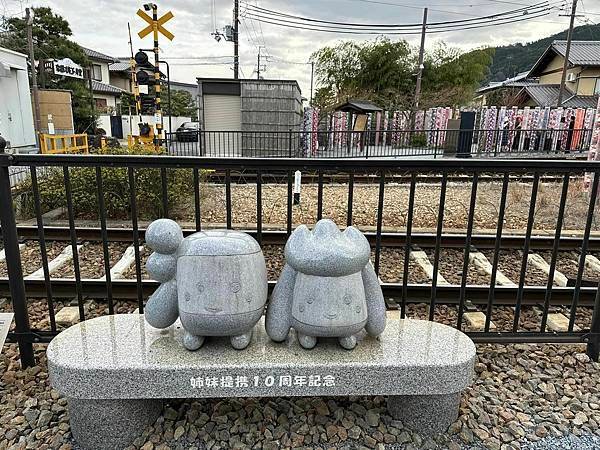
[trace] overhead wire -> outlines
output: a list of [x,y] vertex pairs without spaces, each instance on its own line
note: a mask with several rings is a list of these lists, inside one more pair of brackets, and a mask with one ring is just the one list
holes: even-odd
[[[378,34],[401,35],[420,34],[420,28],[410,26],[394,25],[397,28],[364,28],[362,24],[361,27],[313,24],[264,15],[260,15],[247,11],[245,15],[261,22],[292,28],[333,33],[350,34]],[[436,33],[471,29],[491,26],[502,25],[534,19],[548,15],[550,11],[548,7],[542,8],[537,7],[535,10],[526,12],[518,15],[513,14],[494,19],[479,20],[478,22],[468,21],[452,21],[447,24],[443,22],[439,22],[427,25],[428,33]]]
[[[286,19],[291,19],[302,22],[310,22],[330,26],[337,25],[345,27],[368,28],[389,28],[393,29],[400,28],[422,27],[421,22],[404,24],[388,24],[340,22],[335,21],[315,19],[276,11],[256,6],[245,2],[246,8],[246,12],[257,16],[261,15],[266,16],[272,20],[278,17],[282,17]],[[478,21],[500,19],[503,17],[511,17],[519,13],[523,14],[534,13],[541,9],[549,8],[552,5],[547,1],[543,1],[532,5],[498,13],[466,19],[448,21],[430,22],[427,26],[456,25]],[[282,21],[285,19],[276,19]]]
[[[322,32],[342,34],[365,35],[379,35],[383,34],[390,35],[417,35],[422,33],[418,30],[412,31],[347,31],[323,28],[319,28],[297,25],[292,25],[263,19],[259,20],[265,23],[282,26],[294,29],[299,29]],[[508,21],[497,21],[488,23],[469,26],[454,27],[443,29],[436,29],[427,31],[428,34],[440,33],[473,29],[493,26],[504,25],[520,22],[542,17],[546,16],[550,13],[546,12],[535,15],[533,15],[519,19],[515,19]]]

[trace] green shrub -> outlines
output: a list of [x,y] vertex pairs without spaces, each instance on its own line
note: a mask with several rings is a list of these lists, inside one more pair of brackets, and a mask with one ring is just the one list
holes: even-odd
[[[125,220],[131,218],[130,209],[130,188],[127,167],[105,167],[101,169],[106,213],[108,218]],[[74,213],[78,219],[97,219],[99,215],[98,193],[95,167],[71,167],[69,171]],[[161,169],[135,169],[136,199],[139,219],[153,219],[163,216]],[[63,169],[57,167],[38,175],[38,181],[42,211],[47,211],[66,206],[66,199]],[[168,207],[170,212],[186,197],[193,195],[194,190],[192,169],[166,169],[167,177]],[[164,154],[142,146],[129,149],[120,147],[97,150],[96,154],[120,154],[151,155]],[[33,198],[29,196],[23,211],[33,216],[34,210]],[[31,180],[25,180],[23,187],[27,190],[31,191]]]

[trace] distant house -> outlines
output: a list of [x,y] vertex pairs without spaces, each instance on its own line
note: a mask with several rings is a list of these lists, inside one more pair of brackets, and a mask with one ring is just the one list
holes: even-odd
[[121,89],[126,92],[131,93],[133,92],[133,86],[131,74],[131,67],[130,63],[129,58],[120,58],[115,62],[109,64],[109,82],[111,85]]
[[529,70],[518,74],[513,77],[497,82],[491,82],[487,85],[480,88],[476,91],[477,96],[474,100],[478,105],[483,106],[502,105],[509,104],[521,90],[522,88],[537,84],[539,80],[535,79],[529,78]]
[[[600,90],[600,42],[594,41],[572,41],[567,70],[565,87],[566,91],[563,95],[563,107],[590,108],[596,107]],[[523,87],[517,96],[516,103],[520,106],[557,106],[557,102],[566,51],[566,41],[557,40],[550,45],[530,70],[527,77],[539,79],[537,84]]]
[[84,52],[91,61],[92,88],[95,104],[97,111],[104,114],[113,112],[117,109],[117,105],[122,94],[126,90],[111,83],[115,78],[111,78],[111,73],[109,69],[110,65],[119,61],[118,59],[89,48],[82,47]]
[[16,152],[28,152],[36,149],[36,138],[34,130],[34,123],[27,65],[27,59],[26,55],[4,48],[0,48],[0,91],[2,95],[2,101],[0,101],[0,134],[5,139],[12,150]]

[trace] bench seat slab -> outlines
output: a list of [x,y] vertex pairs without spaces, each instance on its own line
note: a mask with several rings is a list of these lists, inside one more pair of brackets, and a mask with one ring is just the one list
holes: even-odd
[[89,400],[68,398],[71,431],[79,446],[86,450],[112,450],[124,448],[137,438],[146,427],[153,424],[159,416],[162,410],[162,400],[135,399],[117,400]]
[[59,334],[49,345],[47,350],[50,380],[54,388],[67,397],[89,399],[205,398],[299,396],[396,395],[436,395],[458,393],[471,384],[476,348],[468,336],[455,329],[439,323],[407,319],[389,313],[386,329],[378,339],[362,333],[354,350],[349,351],[340,347],[335,339],[324,339],[312,351],[301,348],[293,331],[283,343],[273,343],[265,333],[263,318],[256,326],[249,346],[241,352],[232,348],[228,338],[208,338],[200,351],[188,352],[181,344],[184,330],[177,324],[166,330],[158,330],[145,323],[143,316],[136,314],[105,316],[77,324]]

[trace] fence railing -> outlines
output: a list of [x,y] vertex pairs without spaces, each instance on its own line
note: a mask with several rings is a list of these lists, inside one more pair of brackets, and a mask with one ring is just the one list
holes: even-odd
[[[241,228],[252,234],[261,245],[282,243],[299,223],[311,224],[324,217],[334,217],[339,225],[355,225],[364,229],[372,246],[374,268],[381,278],[387,272],[382,288],[386,299],[393,299],[401,315],[436,320],[466,331],[465,312],[478,308],[488,317],[482,330],[468,332],[476,342],[530,342],[587,343],[589,355],[597,361],[600,347],[600,296],[598,286],[583,277],[588,253],[600,249],[600,238],[591,233],[598,228],[597,206],[600,162],[504,159],[493,162],[477,159],[408,159],[400,162],[387,159],[357,160],[326,159],[206,158],[106,155],[0,155],[0,220],[8,277],[0,279],[0,296],[10,296],[17,326],[9,334],[9,341],[18,342],[24,366],[34,364],[32,343],[47,342],[60,331],[55,320],[56,301],[76,298],[81,321],[91,316],[83,300],[94,298],[108,306],[108,314],[117,312],[117,301],[130,301],[143,313],[146,298],[159,284],[143,277],[141,247],[147,222],[160,217],[171,217],[182,222],[185,235],[209,227]],[[25,167],[29,170],[33,223],[17,224],[11,202],[9,171],[13,167]],[[128,242],[135,251],[135,268],[131,279],[112,279],[109,246],[115,242]],[[92,279],[82,276],[78,244],[83,240],[100,241],[105,276]],[[49,269],[48,241],[67,241],[73,255],[71,278],[59,277]],[[531,250],[547,244],[550,276],[542,284],[530,285],[526,278]],[[468,274],[475,246],[489,248],[492,267],[488,282],[471,283]],[[579,251],[571,285],[554,285],[558,254],[565,247]],[[40,277],[24,276],[19,245],[24,238],[40,244]],[[518,277],[509,285],[497,283],[501,251],[519,249]],[[432,276],[425,282],[414,281],[413,246],[431,246]],[[437,278],[442,266],[442,251],[449,247],[459,250],[460,260],[452,269],[460,273],[459,279],[449,282]],[[482,231],[479,225],[480,194],[491,195],[494,229]],[[519,201],[524,224],[518,232],[507,232],[508,203]],[[572,202],[574,187],[579,215],[572,222],[580,231],[563,233],[568,202]],[[563,332],[548,328],[549,314],[557,307],[562,307],[569,323]],[[43,215],[48,206],[64,206],[66,213],[62,222],[48,227]],[[306,174],[301,206],[294,206],[293,183],[296,169]],[[36,173],[44,168],[54,168],[54,189],[42,192]],[[27,299],[45,298],[47,317],[31,316]],[[417,225],[425,211],[433,212],[433,227],[425,234]],[[449,206],[457,194],[455,180],[461,180],[459,215]],[[581,191],[581,179],[591,172],[593,181],[588,191]],[[545,222],[544,234],[535,233],[535,223],[541,218]],[[63,200],[48,203],[48,195],[56,195],[58,185]],[[436,179],[425,188],[419,180],[426,175]],[[89,210],[81,210],[83,202],[94,205],[92,221]],[[365,186],[370,186],[372,197],[363,198]],[[206,171],[220,176],[205,179]]]
[[287,158],[306,157],[329,158],[397,158],[417,156],[434,158],[441,155],[478,156],[506,156],[527,155],[564,156],[568,154],[581,154],[589,149],[592,132],[588,129],[529,129],[525,130],[491,129],[453,130],[435,129],[431,130],[396,130],[355,132],[351,131],[323,131],[309,132],[293,130],[285,131],[182,131],[166,134],[164,145],[169,154],[177,156],[242,157],[268,157]]

